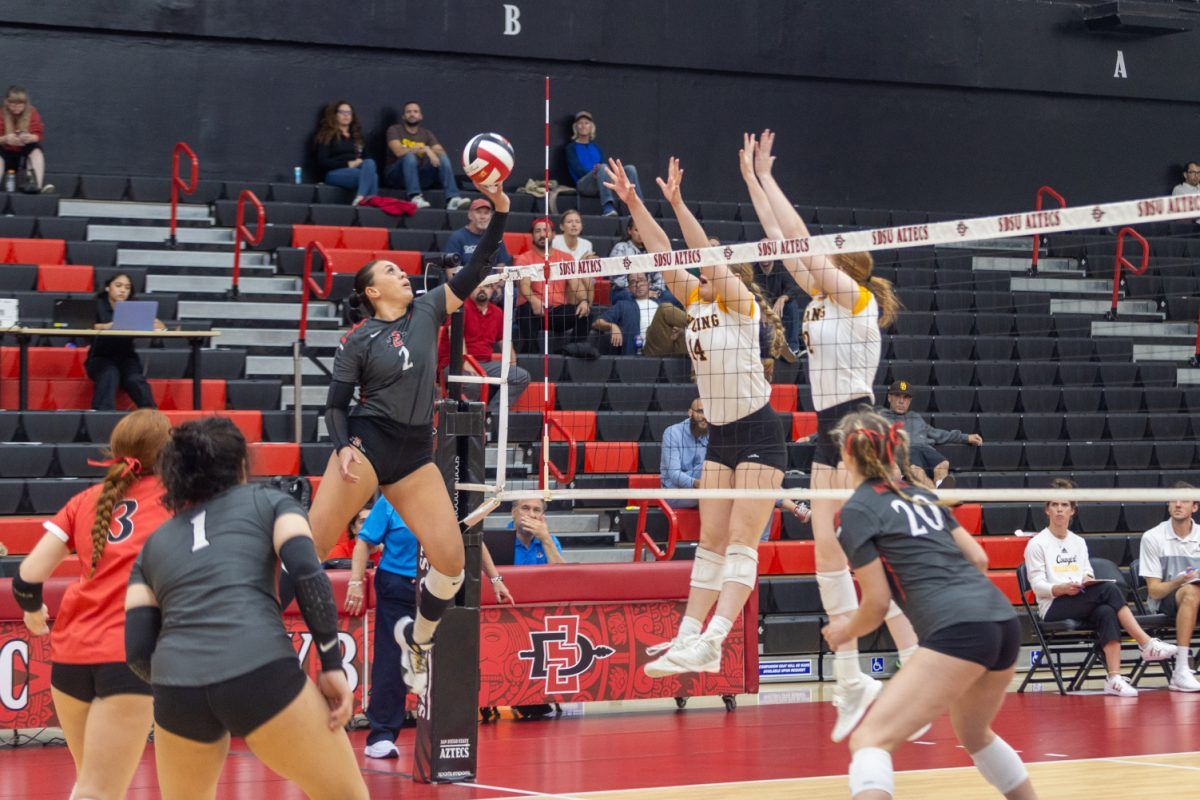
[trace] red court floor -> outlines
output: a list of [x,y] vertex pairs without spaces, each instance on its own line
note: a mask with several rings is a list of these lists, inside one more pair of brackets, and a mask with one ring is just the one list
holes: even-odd
[[[419,785],[410,780],[412,730],[405,730],[400,737],[400,761],[361,761],[372,797],[453,800],[537,794],[570,795],[586,792],[845,774],[848,763],[848,750],[827,740],[835,712],[827,702],[780,705],[746,705],[731,714],[719,709],[604,714],[529,722],[506,720],[480,727],[478,783],[490,788]],[[1009,696],[995,728],[1030,762],[1200,751],[1200,696],[1147,690],[1137,699],[1035,693]],[[65,746],[33,746],[0,750],[0,798],[63,800],[73,784],[73,765]],[[303,798],[300,792],[264,768],[239,741],[228,760],[218,797],[223,800]],[[897,771],[971,765],[968,756],[956,745],[949,723],[942,718],[920,742],[905,746],[894,757]],[[132,800],[158,798],[150,748],[127,796]],[[356,732],[352,737],[360,752],[366,732]]]

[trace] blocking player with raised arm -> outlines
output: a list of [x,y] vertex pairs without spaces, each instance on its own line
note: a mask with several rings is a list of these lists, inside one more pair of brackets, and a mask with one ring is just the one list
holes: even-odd
[[[163,487],[155,473],[156,459],[169,437],[170,423],[162,413],[145,408],[121,418],[110,435],[108,468],[103,482],[75,495],[54,517],[44,523],[46,532],[22,563],[12,585],[16,601],[24,612],[24,623],[33,635],[51,635],[51,692],[55,710],[78,773],[72,798],[124,798],[143,752],[151,725],[152,703],[150,686],[127,667],[124,640],[124,593],[133,564],[148,536],[170,516],[162,505]],[[43,602],[43,584],[73,550],[83,563],[83,575],[65,591],[52,633],[47,624],[47,609]]]
[[[762,311],[749,288],[726,265],[702,266],[699,279],[678,268],[663,273],[672,294],[684,299],[688,317],[685,336],[699,391],[709,423],[709,440],[698,488],[779,490],[787,461],[783,428],[770,402],[771,388],[764,375],[759,340]],[[672,641],[650,648],[650,654],[662,654],[644,667],[650,677],[690,672],[719,672],[723,642],[758,580],[758,539],[773,511],[772,499],[700,499],[699,503],[701,533],[692,571],[687,608],[678,633]],[[619,161],[610,161],[607,184],[627,205],[649,252],[671,251],[670,239],[645,207]],[[671,158],[667,181],[657,181],[676,214],[689,247],[708,247],[708,237],[682,200],[681,187],[683,172],[677,159]],[[715,611],[706,628],[701,627],[715,605]]]
[[[798,286],[812,298],[803,315],[803,337],[808,353],[808,377],[818,421],[817,446],[813,461],[810,486],[814,489],[846,488],[846,477],[832,433],[842,417],[864,405],[873,405],[873,383],[881,355],[880,328],[890,326],[900,307],[889,282],[871,275],[874,261],[868,252],[783,260]],[[772,239],[808,237],[807,228],[772,176],[774,135],[768,129],[757,142],[752,135],[745,135],[741,155],[741,172],[761,224]],[[811,504],[818,586],[823,606],[830,619],[846,618],[857,609],[857,597],[845,557],[834,535],[834,518],[841,501],[818,498]],[[835,652],[834,673],[836,682],[834,702],[839,716],[830,738],[839,742],[849,734],[882,688],[881,683],[861,671],[856,640],[843,643]],[[903,663],[915,652],[918,639],[897,605],[891,605],[886,621]]]
[[[232,736],[244,737],[248,746],[269,768],[297,784],[309,798],[363,800],[369,796],[344,729],[354,698],[343,670],[332,587],[319,563],[303,508],[288,495],[266,486],[248,484],[247,444],[238,428],[226,418],[208,417],[176,427],[159,460],[166,506],[175,515],[149,537],[131,572],[126,600],[125,650],[130,668],[153,685],[156,769],[163,798],[213,798]],[[280,565],[289,573],[322,670],[316,686],[304,674],[284,625],[276,593],[275,572]]]
[[855,571],[863,599],[853,616],[833,620],[822,632],[830,646],[837,648],[877,629],[895,596],[920,636],[920,647],[901,671],[890,681],[851,737],[850,790],[855,800],[881,800],[894,796],[891,752],[948,710],[956,736],[984,778],[1009,800],[1032,800],[1036,795],[1019,755],[991,729],[1014,674],[1021,643],[1020,626],[1010,603],[987,577],[987,557],[980,545],[938,503],[936,495],[893,478],[897,464],[906,467],[907,439],[899,425],[891,425],[875,412],[863,411],[848,414],[835,432],[853,493],[841,509],[837,537]]
[[[325,413],[326,422],[334,448],[310,513],[318,553],[323,557],[378,487],[420,542],[430,566],[420,586],[416,619],[402,618],[394,631],[401,650],[406,683],[415,694],[423,694],[428,680],[428,653],[439,621],[464,580],[464,549],[458,521],[441,473],[433,463],[433,416],[438,370],[438,331],[446,318],[460,308],[489,273],[501,242],[510,202],[500,186],[477,186],[491,201],[496,210],[468,264],[445,283],[415,299],[409,276],[394,263],[383,260],[371,261],[356,273],[351,305],[367,317],[344,336],[336,354]],[[356,388],[359,395],[355,409],[349,410]]]

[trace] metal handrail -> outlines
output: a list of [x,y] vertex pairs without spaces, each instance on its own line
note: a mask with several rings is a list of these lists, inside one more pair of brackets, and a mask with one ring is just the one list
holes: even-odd
[[[1123,268],[1137,275],[1143,274],[1149,266],[1150,246],[1148,241],[1133,228],[1126,226],[1117,233],[1117,245],[1115,257],[1111,306],[1105,317],[1109,320],[1115,320],[1118,315],[1118,303],[1121,274]],[[1124,257],[1123,250],[1126,235],[1130,235],[1141,244],[1141,263],[1137,267]]]
[[[547,471],[561,484],[570,484],[576,476],[577,464],[576,440],[557,418],[548,413],[545,416],[545,432],[543,446],[543,456],[547,470],[540,471],[541,488],[546,489],[546,475]],[[568,448],[568,465],[565,473],[558,469],[550,457],[549,443],[549,430],[552,428],[556,429],[566,441]]]
[[[199,163],[196,154],[185,142],[179,141],[174,146],[172,155],[171,204],[170,226],[168,244],[173,248],[177,242],[177,209],[180,191],[187,196],[194,193],[198,186]],[[190,183],[185,183],[180,176],[180,160],[181,152],[190,159],[191,173]]]
[[[251,190],[245,189],[240,192],[237,203],[236,213],[234,249],[234,258],[230,294],[235,299],[239,296],[240,258],[243,244],[255,246],[262,242],[265,231],[264,227],[266,220],[265,210],[262,203]],[[247,201],[252,203],[257,213],[257,221],[255,234],[251,234],[244,224],[245,206]]]
[[[311,241],[306,245],[302,277],[302,285],[301,306],[298,335],[299,342],[302,346],[306,344],[306,339],[308,319],[308,308],[310,293],[315,295],[320,299],[327,299],[332,291],[334,275],[330,263],[330,259],[326,250],[320,242]],[[325,263],[325,277],[324,286],[319,286],[312,277],[313,252],[319,252]]]
[[[1060,207],[1067,207],[1067,202],[1061,194],[1051,187],[1047,185],[1043,185],[1037,191],[1035,198],[1035,211],[1042,211],[1043,205],[1044,197],[1048,195],[1057,201]],[[1031,266],[1029,272],[1030,276],[1036,276],[1038,272],[1040,243],[1041,239],[1041,234],[1034,234],[1033,239],[1033,250],[1031,258]]]
[[[636,501],[639,508],[639,512],[635,529],[633,561],[637,563],[641,562],[643,546],[648,549],[656,560],[671,560],[674,556],[679,533],[679,522],[677,512],[663,498],[656,498],[652,500],[640,500]],[[668,533],[665,551],[655,542],[646,529],[648,508],[651,503],[657,504],[667,517],[668,523]]]

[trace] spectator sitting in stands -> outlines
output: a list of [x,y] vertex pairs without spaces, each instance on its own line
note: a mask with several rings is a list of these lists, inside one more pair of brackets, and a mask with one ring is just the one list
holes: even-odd
[[765,261],[754,264],[754,282],[760,289],[766,302],[770,304],[775,313],[783,323],[786,342],[789,349],[795,354],[801,353],[800,340],[802,306],[807,303],[802,298],[802,292],[788,272],[778,261]]
[[[480,286],[475,289],[470,302],[463,305],[463,351],[478,361],[488,377],[500,378],[503,354],[495,355],[503,340],[503,309],[490,302],[490,287]],[[516,364],[516,356],[514,348],[508,355],[510,361],[508,374],[509,402],[514,404],[527,388],[531,377],[527,371]],[[450,362],[449,339],[449,319],[441,330],[439,341],[439,370],[446,370]],[[451,394],[459,390],[471,399],[478,399],[481,395],[480,384],[449,384]],[[500,394],[498,385],[489,385],[488,413],[493,413],[498,409]],[[464,370],[471,374],[476,374],[474,367],[464,361]]]
[[453,162],[434,134],[422,125],[423,117],[419,103],[411,101],[403,106],[403,121],[389,127],[386,133],[388,157],[384,184],[394,188],[404,188],[409,200],[420,208],[428,208],[430,204],[422,195],[423,189],[440,185],[445,189],[446,207],[450,210],[457,210],[468,203],[468,198],[461,196],[455,179]]
[[[519,297],[516,312],[516,322],[518,334],[518,349],[524,353],[540,353],[544,314],[549,313],[549,329],[554,334],[567,334],[572,342],[586,341],[588,316],[578,316],[578,299],[585,291],[576,279],[550,281],[548,293],[545,282],[522,278],[518,288]],[[547,217],[534,220],[532,228],[532,247],[516,259],[516,266],[538,265],[544,263],[547,240],[554,234],[554,222]],[[551,245],[549,260],[553,263],[574,260],[572,255]]]
[[1200,162],[1192,161],[1188,161],[1182,174],[1184,180],[1173,188],[1172,195],[1200,194]]
[[[367,505],[351,521],[347,530],[347,535],[334,546],[326,557],[326,562],[338,559],[352,559],[358,533],[369,514],[371,508]],[[379,558],[378,553],[372,550],[371,562],[377,565]]]
[[[1044,505],[1048,526],[1027,542],[1024,558],[1030,584],[1036,596],[1039,614],[1044,621],[1053,622],[1071,619],[1085,620],[1095,632],[1103,650],[1108,675],[1103,693],[1124,697],[1135,697],[1139,692],[1121,675],[1121,650],[1122,628],[1137,641],[1143,659],[1148,661],[1165,660],[1174,656],[1177,648],[1149,636],[1138,623],[1127,603],[1123,592],[1112,583],[1095,581],[1085,540],[1069,530],[1069,524],[1076,511],[1076,503],[1068,501],[1049,501]],[[1050,486],[1057,489],[1075,489],[1075,483],[1065,479],[1055,479]]]
[[596,330],[610,333],[610,342],[613,352],[624,355],[679,356],[687,355],[683,333],[687,320],[686,312],[677,306],[650,297],[650,284],[646,274],[633,274],[628,276],[628,285],[633,297],[615,302],[591,326]]
[[[641,255],[646,254],[643,241],[634,221],[631,217],[627,224],[625,234],[613,247],[610,253],[610,257]],[[661,271],[646,273],[650,282],[650,297],[683,307],[667,288]],[[624,299],[633,299],[628,287],[628,275],[614,275],[609,278],[611,287],[610,302],[615,303]]]
[[887,399],[888,407],[879,409],[879,413],[890,422],[901,422],[910,440],[910,459],[914,478],[918,484],[929,481],[928,488],[940,487],[948,489],[954,487],[954,477],[949,475],[950,463],[931,445],[940,444],[968,444],[979,447],[984,442],[979,434],[967,434],[957,430],[944,430],[928,425],[918,413],[910,410],[912,396],[910,383],[901,380],[893,383],[889,388]]
[[557,537],[550,534],[545,518],[545,504],[540,498],[515,501],[512,507],[512,520],[508,527],[515,530],[516,537],[514,553],[514,566],[519,566],[566,563],[562,553],[562,547]]
[[[577,261],[596,257],[592,243],[581,235],[583,228],[582,215],[574,209],[564,212],[560,217],[562,232],[554,237],[551,244],[553,249],[569,253]],[[575,300],[576,304],[576,313],[583,321],[583,329],[586,336],[587,324],[591,309],[594,303],[595,280],[590,278],[581,278],[576,281],[577,292]]]
[[374,159],[364,158],[364,144],[360,123],[353,108],[348,102],[340,101],[326,106],[315,139],[317,164],[323,172],[325,183],[357,192],[351,205],[358,205],[367,197],[377,195],[379,183]]
[[[1186,692],[1200,692],[1200,683],[1192,673],[1190,646],[1200,606],[1200,553],[1200,527],[1192,517],[1200,508],[1200,503],[1176,500],[1167,504],[1169,519],[1142,534],[1141,540],[1139,573],[1145,580],[1152,610],[1175,618],[1177,651],[1174,670],[1168,686],[1172,690]],[[1195,489],[1191,484],[1180,482],[1171,487],[1177,489]]]
[[[470,203],[467,225],[452,232],[447,241],[445,252],[459,255],[461,265],[467,264],[479,243],[493,215],[493,207],[487,199],[478,198]],[[510,265],[513,260],[502,241],[496,252],[493,265]]]
[[[580,195],[601,198],[603,216],[614,216],[618,214],[615,197],[610,189],[605,186],[607,157],[595,143],[596,127],[590,112],[580,111],[575,115],[572,140],[565,147],[569,171]],[[639,197],[642,196],[636,168],[630,164],[625,164],[624,168]]]
[[[84,364],[86,372],[95,385],[92,404],[93,410],[116,410],[117,389],[124,389],[137,408],[156,408],[153,394],[144,375],[142,364],[134,346],[133,337],[94,337]],[[117,303],[134,298],[132,277],[124,273],[118,273],[108,279],[96,296],[96,323],[93,327],[98,330],[111,330],[114,307]],[[165,330],[165,324],[155,319],[155,330]]]
[[56,188],[51,184],[44,184],[45,164],[42,142],[44,135],[44,123],[37,109],[29,103],[27,91],[21,86],[12,85],[7,89],[3,117],[3,127],[0,131],[0,152],[3,156],[5,172],[15,172],[21,179],[27,165],[33,171],[34,181],[25,183],[24,190],[31,193],[41,192],[50,193]]

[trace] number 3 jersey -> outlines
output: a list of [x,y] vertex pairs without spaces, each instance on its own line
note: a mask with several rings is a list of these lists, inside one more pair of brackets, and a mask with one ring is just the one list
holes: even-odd
[[135,481],[114,506],[102,556],[93,573],[91,567],[93,551],[92,536],[97,502],[104,484],[98,484],[72,497],[54,517],[44,523],[45,530],[58,538],[73,552],[78,554],[82,569],[81,578],[66,589],[51,634],[52,662],[68,664],[95,664],[125,661],[124,632],[124,607],[127,584],[134,562],[150,534],[171,517],[161,503],[164,490],[157,476],[148,476]]
[[878,370],[881,354],[881,334],[878,326],[879,310],[875,296],[865,287],[860,287],[855,307],[849,310],[823,295],[814,296],[803,313],[803,338],[809,353],[808,362],[809,381],[815,410],[820,411],[860,397],[873,398],[873,381]]
[[692,362],[700,397],[703,401],[705,414],[711,424],[726,425],[753,414],[769,402],[771,389],[765,378],[760,355],[759,335],[761,312],[755,302],[750,317],[734,311],[720,298],[708,303],[700,301],[698,290],[693,290],[687,305],[687,322],[685,340]]
[[359,401],[350,414],[382,418],[407,426],[431,426],[437,379],[438,356],[437,351],[439,329],[446,318],[445,284],[413,300],[406,315],[390,322],[370,317],[349,330],[344,336],[334,359],[333,380],[359,386]]
[[861,484],[842,508],[837,519],[837,537],[853,568],[857,570],[880,558],[895,600],[907,615],[921,641],[937,631],[951,625],[969,622],[1003,621],[1015,617],[1011,604],[990,579],[968,561],[953,540],[951,530],[959,525],[944,508],[931,504],[937,500],[933,494],[922,489],[900,484],[906,493],[918,501],[910,503],[892,491],[882,481],[872,480]]
[[191,687],[203,686],[236,677],[277,660],[297,656],[284,626],[276,593],[276,568],[279,562],[272,542],[275,520],[287,514],[305,515],[301,506],[290,496],[265,486],[244,484],[232,488],[168,520],[147,540],[129,577],[130,584],[146,584],[154,593],[162,610],[162,627],[152,661],[152,682],[157,685]]

